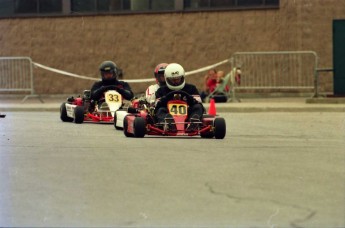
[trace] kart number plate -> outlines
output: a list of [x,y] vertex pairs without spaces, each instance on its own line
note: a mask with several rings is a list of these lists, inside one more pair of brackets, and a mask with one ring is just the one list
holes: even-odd
[[169,112],[172,115],[187,115],[187,105],[185,104],[168,104]]
[[122,96],[116,91],[108,91],[107,93],[106,91],[105,98],[106,102],[109,103],[122,103]]

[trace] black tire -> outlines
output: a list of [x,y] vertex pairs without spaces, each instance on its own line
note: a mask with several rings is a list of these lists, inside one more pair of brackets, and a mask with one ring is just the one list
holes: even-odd
[[141,138],[145,136],[146,132],[146,122],[144,118],[140,117],[136,117],[134,120],[134,136],[138,138]]
[[83,123],[84,119],[84,107],[82,106],[76,106],[74,110],[74,114],[75,116],[74,121],[76,124],[80,124]]
[[208,131],[210,132],[200,133],[201,138],[213,138],[214,136],[214,132]]
[[139,113],[138,109],[133,107],[128,107],[127,112],[130,113],[134,114],[135,113]]
[[117,126],[116,125],[117,119],[116,110],[114,113],[114,126],[116,130],[122,130],[122,128]]
[[73,118],[67,116],[66,103],[67,102],[65,102],[61,104],[60,109],[60,119],[64,122],[72,122],[73,120]]
[[128,121],[127,116],[125,116],[123,126],[124,126],[123,131],[124,131],[124,135],[127,137],[132,137],[135,136],[131,133],[130,133],[127,131],[128,127]]
[[226,126],[225,119],[223,118],[215,118],[214,123],[214,135],[216,139],[223,139],[225,137],[226,133]]

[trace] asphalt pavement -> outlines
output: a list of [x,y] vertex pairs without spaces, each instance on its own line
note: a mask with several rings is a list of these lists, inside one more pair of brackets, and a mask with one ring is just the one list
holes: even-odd
[[[345,112],[345,98],[325,97],[316,98],[306,97],[267,97],[263,98],[242,98],[242,99],[225,103],[215,103],[216,112]],[[66,99],[69,95],[57,95],[33,96],[25,98],[25,96],[11,95],[0,95],[0,112],[27,111],[59,111],[60,106]],[[209,110],[209,103],[204,103],[205,108]]]
[[345,149],[344,112],[266,112],[244,113],[219,113],[226,121],[226,137],[221,140],[192,137],[175,137],[147,136],[140,139],[126,136],[111,125],[62,123],[57,112],[10,112],[5,119],[0,119],[0,204],[2,209],[0,215],[0,227],[60,227],[185,228],[225,228],[234,227],[245,228],[302,227],[306,228],[345,227]]

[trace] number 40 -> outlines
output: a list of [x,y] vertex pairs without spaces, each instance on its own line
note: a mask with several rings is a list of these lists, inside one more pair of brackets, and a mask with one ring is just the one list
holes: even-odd
[[187,113],[186,106],[180,105],[181,106],[173,105],[172,104],[170,111],[170,112],[175,114],[176,115],[180,114],[181,115],[185,114]]

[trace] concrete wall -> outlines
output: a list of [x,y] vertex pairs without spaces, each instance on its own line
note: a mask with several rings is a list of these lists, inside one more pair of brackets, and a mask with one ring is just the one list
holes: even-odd
[[[99,16],[11,19],[0,19],[0,56],[29,56],[35,62],[55,68],[82,75],[98,77],[98,66],[104,60],[112,59],[124,70],[126,79],[146,78],[153,77],[153,67],[160,62],[177,62],[184,66],[185,70],[189,71],[221,61],[230,57],[232,53],[240,51],[286,51],[309,50],[317,52],[320,58],[318,67],[332,67],[332,20],[345,18],[345,0],[281,0],[280,9],[185,13]],[[78,93],[92,85],[93,81],[72,78],[38,68],[34,70],[36,92],[42,94]],[[321,91],[332,91],[332,74],[321,74]],[[201,89],[203,73],[186,78],[188,82],[195,83]],[[135,92],[142,92],[150,83],[130,84]],[[229,66],[225,65],[218,68],[226,71]]]

